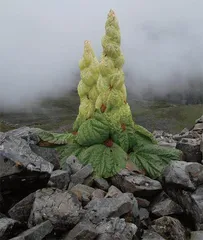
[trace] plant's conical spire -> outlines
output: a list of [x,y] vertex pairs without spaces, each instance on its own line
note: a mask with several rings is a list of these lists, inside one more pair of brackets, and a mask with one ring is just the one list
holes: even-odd
[[129,105],[127,103],[127,98],[124,73],[122,69],[124,62],[124,58],[120,48],[121,42],[120,30],[118,21],[115,14],[113,10],[110,10],[108,14],[107,20],[105,26],[105,34],[102,39],[102,44],[103,50],[102,57],[100,63],[100,75],[97,84],[99,92],[99,95],[96,102],[96,109],[99,109],[106,114],[113,126],[120,126],[124,124],[133,124],[133,122]]
[[97,84],[97,82],[99,74],[99,63],[95,55],[90,43],[91,42],[86,40],[84,43],[84,51],[83,56],[79,63],[81,80],[80,81],[78,85],[78,92],[80,99],[79,113],[73,127],[73,128],[76,132],[80,126],[85,120],[89,119],[93,115],[95,108],[95,102],[98,95]]

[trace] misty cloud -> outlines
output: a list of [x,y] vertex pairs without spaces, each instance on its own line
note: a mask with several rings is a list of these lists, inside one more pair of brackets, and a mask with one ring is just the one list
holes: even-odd
[[90,40],[98,57],[102,54],[101,39],[104,33],[104,26],[109,8],[114,9],[119,20],[122,37],[122,49],[125,56],[125,62],[126,82],[130,89],[137,92],[151,84],[159,91],[163,91],[169,87],[173,87],[174,82],[180,85],[189,79],[203,76],[203,29],[201,25],[203,18],[203,2],[199,0],[195,1],[189,0],[170,1],[156,0],[150,1],[144,0],[105,0],[101,1],[87,0],[60,1],[46,0],[41,1],[27,0],[14,1],[1,0],[0,6],[0,108],[11,106],[24,105],[42,96],[57,95],[62,91],[75,88],[79,80],[78,71],[78,63],[83,53],[83,44],[86,39]]

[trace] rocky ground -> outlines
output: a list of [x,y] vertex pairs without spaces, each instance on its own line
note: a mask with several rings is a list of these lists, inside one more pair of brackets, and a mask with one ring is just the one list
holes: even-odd
[[92,175],[93,170],[90,165],[83,166],[73,155],[66,160],[66,169],[61,171],[56,151],[50,148],[43,148],[38,146],[39,139],[34,133],[34,128],[24,127],[4,133],[0,133],[0,240],[10,239],[17,240],[29,239],[36,240],[44,239],[83,240],[139,240],[198,240],[203,239],[203,167],[202,163],[203,157],[203,116],[194,123],[192,130],[185,129],[179,134],[174,135],[161,131],[155,131],[154,134],[161,145],[182,150],[185,157],[179,161],[175,161],[166,168],[160,181],[153,180],[141,174],[125,169],[110,179],[94,179]]

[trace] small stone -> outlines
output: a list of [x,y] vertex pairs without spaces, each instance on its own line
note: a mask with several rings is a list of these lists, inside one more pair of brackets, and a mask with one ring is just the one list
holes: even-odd
[[136,173],[128,171],[129,170],[125,169],[123,170],[111,179],[113,184],[114,185],[121,189],[124,192],[129,192],[134,194],[134,196],[139,197],[151,197],[153,196],[162,190],[162,187],[160,182],[156,180],[153,180],[148,177],[141,174]]
[[51,175],[50,180],[54,185],[54,187],[61,189],[66,189],[68,186],[70,181],[70,177],[68,172],[63,170],[56,170],[54,171],[53,171]]
[[137,203],[138,201],[138,206],[141,208],[148,208],[150,204],[150,202],[148,200],[141,198],[136,197]]
[[105,198],[109,198],[116,197],[122,194],[123,194],[118,188],[113,185],[112,184],[108,190],[108,192],[105,197]]
[[91,198],[92,194],[95,190],[94,188],[81,184],[78,184],[74,186],[70,191],[74,193],[75,195],[76,193],[76,195],[80,201],[84,203],[85,206],[90,200],[91,202]]
[[159,217],[176,214],[177,215],[179,215],[183,213],[184,212],[180,205],[179,205],[169,198],[166,193],[163,192],[155,198],[150,207],[150,211],[154,216]]
[[11,218],[18,221],[23,223],[28,221],[33,204],[35,197],[35,193],[31,193],[26,197],[16,204],[10,209],[8,213]]
[[50,221],[46,221],[42,223],[38,225],[37,225],[34,227],[27,230],[16,237],[9,240],[24,240],[28,239],[32,240],[41,240],[45,238],[48,234],[52,232],[53,228],[53,227]]
[[17,221],[10,218],[4,217],[6,218],[0,218],[0,239],[3,240],[7,240],[13,237],[14,236],[16,236],[20,232],[22,231],[21,227],[22,229],[21,223]]
[[94,192],[92,194],[92,200],[95,199],[100,198],[104,198],[106,193],[106,192],[100,189],[98,189],[94,190]]
[[203,238],[203,231],[193,231],[191,232],[191,236],[190,240],[202,240]]
[[66,165],[65,169],[67,168],[69,169],[70,167],[71,171],[71,174],[74,174],[79,171],[84,167],[82,163],[80,163],[80,161],[76,158],[78,157],[73,156],[69,156],[66,161]]
[[119,217],[125,215],[123,214],[132,213],[137,214],[139,213],[134,213],[134,208],[138,207],[136,205],[135,207],[135,202],[137,203],[134,197],[131,193],[125,193],[115,198],[111,198],[95,199],[88,203],[85,207],[86,210],[85,219],[89,219],[92,223],[97,224],[105,220],[110,217]]
[[186,240],[186,232],[180,221],[174,218],[167,216],[165,216],[155,220],[152,226],[153,230],[155,231],[163,237],[167,239],[168,240]]
[[98,236],[98,232],[96,230],[94,225],[88,222],[80,222],[64,237],[64,240],[83,240],[81,239],[93,240]]
[[167,240],[161,236],[157,233],[151,230],[145,230],[143,236],[142,235],[142,240]]
[[101,178],[96,178],[95,180],[94,178],[94,183],[96,187],[102,190],[107,191],[109,188],[109,184],[108,183],[105,179]]
[[85,166],[74,174],[72,175],[71,176],[71,183],[69,187],[70,190],[74,185],[81,183],[80,184],[84,183],[85,179],[86,179],[93,173],[93,169],[91,165],[89,165],[89,164]]
[[184,153],[185,161],[190,162],[201,162],[202,158],[201,152],[200,149],[200,139],[195,139],[183,138],[177,143],[176,148],[180,150]]

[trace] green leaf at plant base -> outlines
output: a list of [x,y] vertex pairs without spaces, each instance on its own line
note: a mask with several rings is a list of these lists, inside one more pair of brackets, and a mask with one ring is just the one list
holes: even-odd
[[134,145],[134,141],[133,143],[135,131],[131,125],[129,126],[125,126],[125,129],[121,128],[123,127],[121,126],[113,131],[111,135],[113,141],[117,144],[126,152]]
[[56,150],[58,152],[60,160],[60,164],[63,169],[65,165],[65,163],[67,158],[72,155],[77,157],[80,161],[82,153],[87,149],[87,147],[83,147],[76,143],[73,143],[73,144],[62,146],[57,147]]
[[106,178],[110,177],[116,174],[121,170],[125,168],[127,157],[127,155],[125,151],[120,147],[116,144],[114,142],[112,147],[108,147],[102,144],[97,144],[90,147],[85,150],[82,155],[82,163],[87,164],[91,164],[94,170],[97,177],[101,177]]
[[146,172],[147,175],[153,179],[156,179],[161,176],[163,169],[173,160],[180,160],[182,152],[178,150],[165,147],[154,144],[146,144],[140,147],[136,146],[134,148],[134,152],[129,153],[130,160],[135,163],[140,170]]
[[109,126],[100,120],[95,118],[93,118],[85,121],[80,127],[78,131],[77,137],[76,139],[79,144],[83,146],[90,146],[94,144],[96,144],[103,143],[109,136]]
[[71,133],[52,133],[48,131],[40,130],[42,131],[38,131],[37,134],[42,141],[44,141],[58,145],[66,144],[71,143],[75,140],[76,137]]

